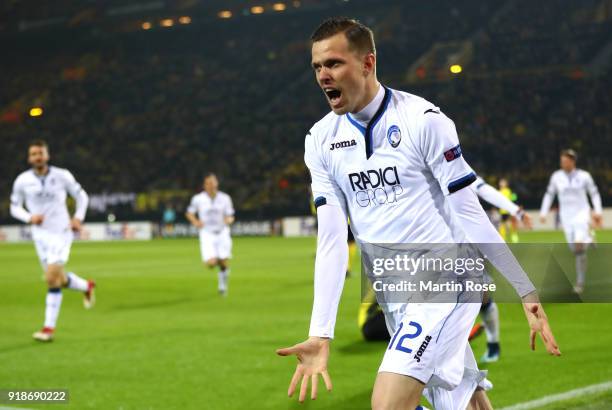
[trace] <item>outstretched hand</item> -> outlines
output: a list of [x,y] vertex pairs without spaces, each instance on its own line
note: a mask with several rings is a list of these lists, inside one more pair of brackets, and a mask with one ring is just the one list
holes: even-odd
[[288,389],[288,396],[291,397],[295,392],[298,382],[301,382],[299,397],[300,403],[305,400],[308,388],[309,380],[311,383],[311,399],[315,400],[317,396],[318,382],[319,375],[321,375],[328,391],[332,391],[332,384],[331,379],[327,371],[327,364],[329,356],[329,339],[315,337],[311,337],[303,342],[287,348],[278,349],[276,353],[281,356],[287,356],[294,355],[298,358],[298,363]]
[[530,327],[530,346],[532,350],[535,350],[535,344],[536,334],[539,334],[548,352],[552,355],[557,356],[561,355],[558,345],[555,339],[549,324],[548,319],[541,304],[532,302],[524,302],[523,305],[526,317]]

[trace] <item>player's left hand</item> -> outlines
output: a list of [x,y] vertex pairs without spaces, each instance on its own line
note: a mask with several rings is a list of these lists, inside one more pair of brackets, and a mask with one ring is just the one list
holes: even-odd
[[601,229],[603,226],[603,219],[601,214],[599,214],[593,213],[592,216],[593,223],[593,227],[596,229]]
[[552,355],[557,356],[561,355],[558,345],[555,339],[549,324],[548,319],[541,304],[532,302],[524,302],[523,305],[524,311],[530,327],[530,344],[531,350],[535,350],[535,344],[536,334],[539,334],[548,352]]
[[81,221],[77,218],[72,218],[71,221],[71,227],[72,231],[76,232],[80,232],[82,228],[82,226]]
[[299,398],[300,403],[305,400],[308,388],[309,380],[311,381],[311,399],[315,400],[317,396],[318,382],[319,373],[321,375],[328,391],[331,391],[332,387],[331,379],[327,370],[327,365],[329,354],[329,339],[314,337],[310,337],[306,341],[287,348],[279,349],[275,352],[281,356],[296,355],[298,360],[297,366],[289,386],[288,392],[289,398],[293,395],[296,389],[298,383],[301,379]]

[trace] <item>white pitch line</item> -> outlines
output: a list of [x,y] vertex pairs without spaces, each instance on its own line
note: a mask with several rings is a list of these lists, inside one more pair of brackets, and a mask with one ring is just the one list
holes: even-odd
[[602,383],[588,386],[572,390],[566,392],[542,397],[542,398],[505,407],[499,410],[527,410],[534,409],[555,403],[577,398],[580,397],[594,394],[607,391],[612,390],[612,381]]
[[0,406],[0,410],[34,410],[34,409],[19,407],[12,407]]

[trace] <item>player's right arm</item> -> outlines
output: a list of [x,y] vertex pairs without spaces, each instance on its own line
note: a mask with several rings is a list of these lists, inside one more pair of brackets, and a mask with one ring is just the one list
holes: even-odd
[[315,137],[309,134],[306,138],[305,162],[311,172],[313,195],[317,209],[318,228],[317,247],[315,265],[314,296],[309,335],[307,340],[291,347],[277,350],[277,354],[283,356],[296,355],[298,363],[288,389],[288,395],[292,396],[301,381],[299,402],[305,401],[309,382],[311,383],[311,400],[317,397],[318,376],[321,375],[328,390],[332,388],[330,376],[327,371],[330,341],[333,337],[338,306],[344,283],[348,257],[346,213],[344,209],[343,195],[328,172]]
[[186,219],[194,226],[199,229],[203,227],[204,225],[202,221],[198,218],[196,214],[197,210],[197,199],[195,195],[191,200],[190,205],[189,205],[185,214]]
[[76,205],[75,212],[71,221],[71,227],[73,231],[77,232],[81,230],[81,224],[84,220],[89,202],[89,197],[87,193],[68,170],[65,170],[63,174],[65,187],[68,193],[75,199]]
[[555,175],[554,172],[550,179],[547,188],[543,198],[540,210],[540,219],[541,223],[545,223],[548,212],[549,212],[556,194],[556,188],[554,179]]
[[25,223],[37,224],[38,225],[42,223],[44,219],[43,215],[33,215],[24,208],[25,195],[21,186],[20,182],[18,178],[14,183],[12,191],[10,198],[10,213],[12,217],[21,221]]
[[587,183],[586,185],[587,191],[591,199],[593,206],[593,222],[595,228],[601,228],[603,224],[602,211],[602,204],[601,197],[599,193],[598,189],[591,175],[587,171]]
[[227,202],[226,207],[224,211],[224,223],[229,226],[235,222],[235,210],[233,206],[233,202],[230,196],[228,194],[227,198]]

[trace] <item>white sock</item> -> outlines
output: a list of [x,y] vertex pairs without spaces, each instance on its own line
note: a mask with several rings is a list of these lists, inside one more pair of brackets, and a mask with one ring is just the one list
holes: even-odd
[[487,342],[490,343],[499,343],[499,313],[498,308],[495,302],[490,302],[489,306],[484,310],[481,314],[484,324],[486,334]]
[[46,301],[45,318],[44,327],[55,328],[56,324],[59,314],[61,306],[62,300],[62,294],[60,288],[56,288],[54,289],[49,289],[46,297]]
[[587,267],[587,256],[586,252],[581,252],[576,254],[576,271],[577,275],[576,284],[580,286],[584,286]]
[[229,268],[224,270],[219,270],[218,273],[218,289],[221,291],[227,291],[228,285]]
[[70,289],[85,292],[89,289],[89,284],[87,280],[82,278],[78,276],[73,272],[69,272],[67,275],[68,279],[67,287]]

